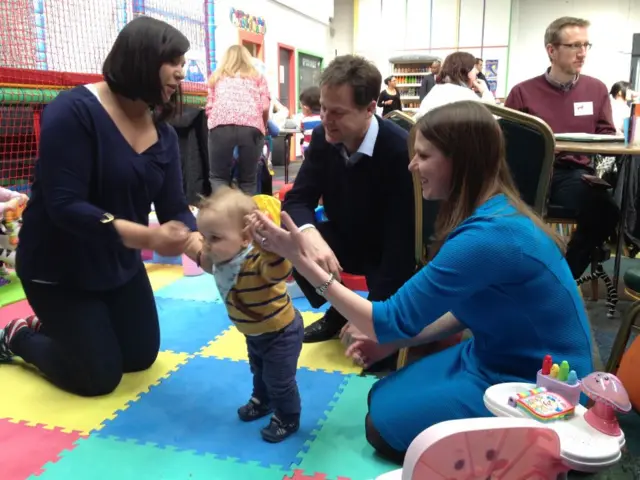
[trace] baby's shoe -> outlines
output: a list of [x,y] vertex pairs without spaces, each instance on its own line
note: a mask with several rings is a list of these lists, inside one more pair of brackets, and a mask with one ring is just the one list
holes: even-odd
[[299,420],[293,420],[286,423],[282,421],[275,415],[273,415],[269,425],[261,430],[262,439],[270,443],[279,443],[298,431],[299,427]]
[[253,397],[252,397],[247,404],[239,408],[237,412],[239,417],[243,421],[248,422],[262,418],[272,413],[272,410],[268,404],[264,404],[259,400]]

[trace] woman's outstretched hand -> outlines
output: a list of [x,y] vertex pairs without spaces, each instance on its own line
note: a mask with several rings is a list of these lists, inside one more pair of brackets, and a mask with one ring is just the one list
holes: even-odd
[[190,231],[185,225],[177,221],[169,221],[156,228],[150,229],[150,249],[163,256],[176,256],[180,255],[184,252],[190,237]]
[[277,225],[266,215],[259,210],[245,217],[248,230],[255,242],[264,249],[274,253],[293,262],[296,259],[304,256],[303,240],[301,232],[286,212],[281,212],[281,221],[286,230]]
[[341,330],[340,337],[342,341],[347,347],[345,355],[350,358],[358,365],[364,368],[367,368],[376,363],[388,357],[397,351],[396,347],[392,345],[381,345],[372,340],[362,333],[354,325],[348,324]]

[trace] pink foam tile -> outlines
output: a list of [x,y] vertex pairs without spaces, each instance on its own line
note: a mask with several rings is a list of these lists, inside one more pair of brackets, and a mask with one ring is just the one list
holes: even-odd
[[4,327],[9,321],[18,318],[23,318],[33,314],[33,311],[30,306],[27,300],[23,300],[18,302],[4,306],[5,307],[0,308],[0,328]]
[[33,427],[18,423],[13,423],[6,419],[0,419],[0,464],[2,468],[2,480],[23,480],[28,477],[42,473],[41,468],[47,463],[57,461],[62,450],[70,450],[74,448],[74,443],[82,437],[77,433],[64,433],[58,429],[50,430],[39,426]]

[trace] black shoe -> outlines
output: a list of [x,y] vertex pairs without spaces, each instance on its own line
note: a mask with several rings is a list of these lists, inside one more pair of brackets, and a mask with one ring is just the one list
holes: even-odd
[[11,360],[13,356],[9,348],[7,338],[6,329],[0,329],[0,362],[6,362]]
[[279,443],[298,431],[299,427],[299,421],[297,421],[286,423],[282,422],[276,415],[272,416],[269,425],[261,430],[262,439],[270,443]]
[[272,413],[272,409],[268,406],[270,405],[263,404],[255,398],[251,398],[247,404],[240,407],[237,411],[239,417],[242,421],[247,422],[253,421],[264,417]]
[[343,327],[346,323],[346,320],[333,309],[329,309],[325,314],[324,317],[305,328],[304,333],[304,343],[314,343],[326,341],[336,338]]

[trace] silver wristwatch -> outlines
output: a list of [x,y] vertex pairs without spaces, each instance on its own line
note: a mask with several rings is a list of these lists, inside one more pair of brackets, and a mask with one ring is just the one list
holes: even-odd
[[326,290],[330,287],[329,286],[334,282],[335,278],[335,277],[333,273],[331,273],[329,279],[321,285],[320,286],[316,288],[316,293],[324,298]]

